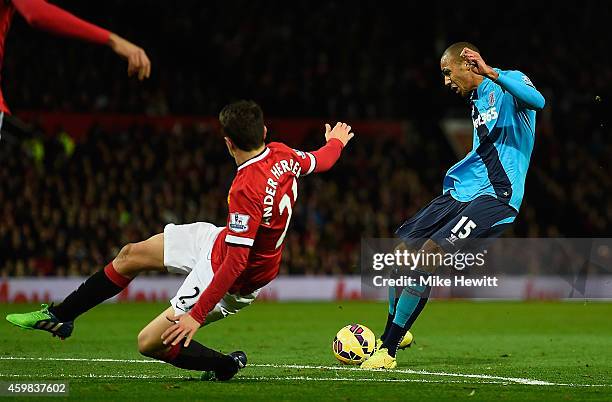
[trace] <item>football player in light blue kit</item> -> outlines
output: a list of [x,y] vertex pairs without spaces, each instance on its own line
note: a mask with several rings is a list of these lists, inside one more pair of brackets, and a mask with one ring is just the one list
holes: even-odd
[[[451,167],[444,178],[442,194],[404,223],[395,233],[409,250],[422,250],[427,253],[453,253],[466,246],[471,238],[497,238],[516,218],[524,193],[525,180],[534,143],[535,133],[536,111],[544,108],[545,100],[526,75],[519,71],[509,70],[505,71],[487,66],[475,45],[465,42],[459,42],[448,47],[442,56],[440,64],[445,86],[460,95],[470,99],[471,115],[474,126],[472,150],[460,161]],[[386,328],[378,343],[381,347],[361,365],[365,368],[393,368],[397,365],[395,357],[398,346],[424,307],[429,297],[430,287],[419,285],[417,280],[416,285],[400,289],[389,287],[389,313]],[[436,267],[418,267],[409,273],[415,278],[432,275]]]

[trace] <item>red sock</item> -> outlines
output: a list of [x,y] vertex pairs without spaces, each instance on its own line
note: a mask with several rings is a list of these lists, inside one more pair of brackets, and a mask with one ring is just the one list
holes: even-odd
[[108,299],[118,294],[130,283],[131,279],[118,273],[111,262],[102,270],[96,272],[82,284],[78,288],[65,298],[63,302],[59,305],[50,307],[50,311],[63,321],[72,321],[85,312]]
[[121,288],[127,287],[133,278],[126,277],[118,272],[114,267],[112,261],[104,268],[104,272],[108,279],[110,280],[116,285]]
[[181,343],[179,343],[176,345],[171,346],[169,350],[166,352],[162,358],[162,360],[169,363],[176,359],[176,358],[180,352],[181,348]]

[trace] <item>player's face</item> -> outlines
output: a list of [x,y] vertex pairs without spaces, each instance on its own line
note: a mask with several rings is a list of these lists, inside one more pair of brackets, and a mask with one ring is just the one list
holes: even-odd
[[440,63],[441,71],[444,78],[444,85],[452,91],[463,97],[467,97],[473,88],[471,84],[471,73],[468,68],[463,68],[464,63],[458,62],[448,57],[443,57]]

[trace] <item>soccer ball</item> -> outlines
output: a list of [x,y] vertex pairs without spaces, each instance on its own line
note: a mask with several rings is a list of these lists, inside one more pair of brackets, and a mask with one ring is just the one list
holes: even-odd
[[334,355],[341,363],[354,365],[359,364],[369,357],[373,352],[375,347],[376,341],[375,335],[370,329],[363,325],[359,324],[351,324],[340,329],[333,341],[332,347]]

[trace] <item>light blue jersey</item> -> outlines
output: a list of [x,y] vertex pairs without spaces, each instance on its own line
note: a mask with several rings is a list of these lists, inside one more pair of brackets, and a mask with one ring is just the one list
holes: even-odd
[[472,116],[474,128],[472,149],[464,158],[449,169],[443,181],[443,193],[448,193],[457,200],[463,202],[471,201],[482,195],[491,195],[507,203],[518,211],[523,198],[525,181],[532,151],[534,145],[536,110],[541,110],[544,106],[544,98],[535,88],[527,76],[518,71],[503,71],[496,69],[500,76],[495,82],[487,78],[471,94]]

